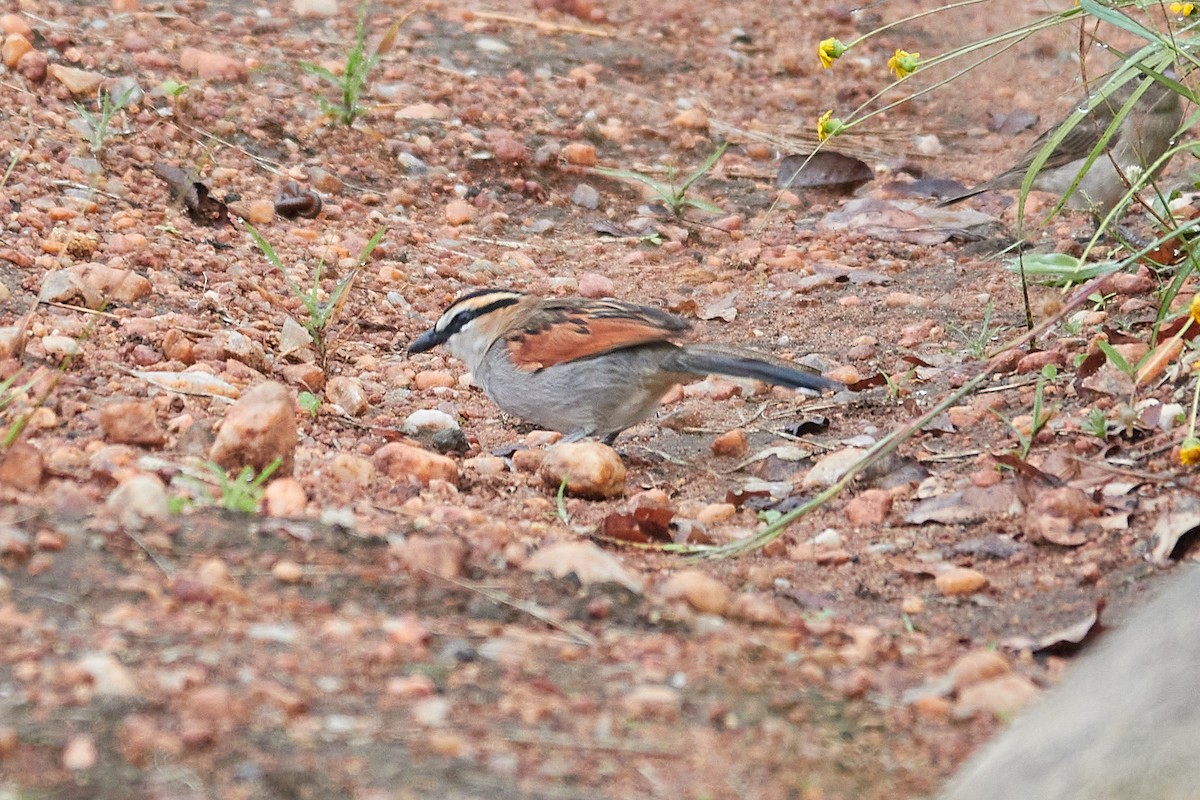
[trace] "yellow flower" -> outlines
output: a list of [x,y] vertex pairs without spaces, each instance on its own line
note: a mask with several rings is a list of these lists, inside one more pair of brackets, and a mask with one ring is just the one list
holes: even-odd
[[1171,2],[1169,5],[1169,9],[1172,14],[1183,16],[1191,16],[1195,10],[1195,4],[1190,2]]
[[888,69],[894,73],[898,79],[902,79],[916,71],[919,65],[920,53],[911,53],[902,49],[897,49],[894,55],[888,60],[887,65]]
[[831,67],[833,62],[842,56],[847,48],[838,38],[828,38],[820,42],[818,49],[818,55],[823,68],[827,69]]
[[1194,322],[1200,324],[1200,292],[1197,292],[1192,298],[1189,307],[1189,315]]
[[819,119],[816,128],[819,141],[823,142],[830,137],[836,135],[846,128],[845,124],[840,119],[832,118],[832,109],[824,113]]
[[1185,466],[1191,466],[1200,463],[1200,438],[1190,436],[1181,443],[1179,456],[1180,462]]

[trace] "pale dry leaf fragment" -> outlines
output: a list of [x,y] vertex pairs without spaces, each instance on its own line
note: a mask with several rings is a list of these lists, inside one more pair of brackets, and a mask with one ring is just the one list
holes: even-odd
[[938,244],[953,239],[972,241],[982,238],[984,229],[996,224],[995,218],[967,209],[931,208],[914,201],[889,201],[873,198],[864,198],[849,201],[841,208],[828,214],[817,223],[818,230],[834,232],[850,231],[883,241],[894,241],[928,245]]
[[790,445],[785,445],[765,448],[749,456],[733,467],[724,472],[728,473],[737,472],[754,463],[773,457],[782,461],[799,462],[811,457],[813,452],[811,449]]
[[1025,636],[1015,636],[1004,640],[1002,644],[1005,648],[1016,651],[1028,650],[1037,655],[1068,655],[1087,642],[1102,629],[1101,616],[1106,606],[1106,600],[1102,597],[1097,600],[1093,609],[1076,622],[1065,627],[1037,637]]
[[134,371],[132,374],[162,389],[182,394],[229,399],[236,399],[241,392],[239,388],[209,373],[194,371],[175,372],[167,371]]
[[707,320],[720,319],[731,323],[736,317],[738,312],[736,302],[740,295],[740,291],[734,290],[717,298],[700,310],[697,315],[702,319]]
[[1159,377],[1169,365],[1176,362],[1184,347],[1181,328],[1180,333],[1158,344],[1150,354],[1144,358],[1138,366],[1134,380],[1135,386],[1142,387]]
[[781,160],[776,179],[776,188],[825,188],[849,194],[874,178],[874,172],[863,160],[828,150],[824,150],[812,155],[803,153],[786,156]]
[[312,335],[289,315],[285,317],[281,330],[279,351],[281,356],[288,356],[313,343]]
[[635,593],[641,594],[644,583],[643,579],[632,574],[613,556],[590,542],[560,542],[542,547],[530,557],[525,566],[528,571],[547,572],[559,579],[573,573],[583,584],[606,583],[616,583]]
[[1200,501],[1190,495],[1175,498],[1173,503],[1169,500],[1167,505],[1161,512],[1154,530],[1154,545],[1151,552],[1151,558],[1156,565],[1164,566],[1177,557],[1176,552],[1182,539],[1200,529]]
[[989,488],[971,487],[949,495],[930,497],[918,503],[904,520],[912,525],[933,522],[946,524],[978,522],[1016,515],[1021,512],[1022,506],[1015,489],[1010,483],[1003,483]]

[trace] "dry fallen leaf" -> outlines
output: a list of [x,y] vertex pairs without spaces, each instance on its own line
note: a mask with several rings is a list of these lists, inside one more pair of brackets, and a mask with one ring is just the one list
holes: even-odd
[[996,224],[995,218],[969,209],[953,209],[930,207],[915,201],[889,201],[873,198],[863,198],[849,201],[841,208],[828,214],[816,223],[819,230],[829,232],[850,231],[884,241],[892,241],[926,245],[939,244],[951,239],[973,241],[982,238],[984,230]]
[[1062,656],[1072,654],[1102,630],[1101,615],[1106,606],[1106,600],[1102,597],[1097,600],[1093,611],[1077,622],[1061,629],[1036,638],[1024,636],[1010,637],[1002,642],[1004,647],[1014,650],[1029,650],[1036,655],[1051,655]]
[[776,179],[776,188],[821,188],[835,190],[849,194],[874,178],[874,172],[864,161],[829,150],[822,150],[814,154],[797,154],[786,156],[781,160]]
[[152,172],[167,183],[171,190],[173,203],[182,202],[192,222],[198,225],[221,227],[229,223],[228,207],[221,201],[212,196],[207,186],[201,182],[192,180],[190,175],[179,168],[164,162],[156,162],[152,168]]
[[736,302],[740,295],[740,291],[734,290],[717,298],[702,308],[698,313],[699,318],[704,320],[721,319],[727,322],[732,322],[736,317],[738,312]]
[[1200,529],[1200,501],[1190,496],[1183,496],[1167,501],[1167,506],[1162,510],[1154,530],[1154,544],[1151,554],[1152,560],[1160,566],[1168,564],[1171,560],[1180,558],[1182,554],[1194,541]]
[[918,503],[904,520],[912,525],[933,522],[948,524],[975,522],[1019,514],[1022,508],[1015,487],[1010,483],[1002,483],[989,488],[971,487],[949,495],[928,498]]
[[669,542],[673,540],[671,528],[673,513],[670,509],[644,506],[636,508],[631,514],[614,513],[604,517],[599,530],[600,535],[606,539],[636,543]]

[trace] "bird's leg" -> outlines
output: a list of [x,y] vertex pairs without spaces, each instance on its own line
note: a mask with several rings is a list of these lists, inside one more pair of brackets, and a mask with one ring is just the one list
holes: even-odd
[[602,443],[611,447],[621,432],[622,431],[616,431],[610,433],[604,437],[603,436]]
[[561,443],[570,443],[577,442],[594,434],[594,430],[584,429],[579,429],[568,434],[558,441]]

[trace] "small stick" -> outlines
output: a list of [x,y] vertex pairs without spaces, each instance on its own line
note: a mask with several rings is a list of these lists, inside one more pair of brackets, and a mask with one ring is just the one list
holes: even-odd
[[479,584],[435,573],[427,569],[422,569],[422,572],[478,594],[494,602],[511,607],[567,634],[575,643],[587,646],[597,645],[597,639],[589,633],[576,625],[556,620],[537,604],[513,600],[502,592],[489,589]]
[[477,18],[519,25],[531,26],[547,32],[575,33],[605,38],[613,38],[613,34],[608,31],[595,27],[562,23],[558,23],[495,12],[475,11],[471,14]]
[[624,752],[655,756],[675,756],[680,754],[677,750],[653,745],[647,745],[611,739],[587,742],[562,734],[519,731],[512,731],[501,737],[505,740],[520,744],[531,744],[585,750]]
[[173,572],[147,544],[138,534],[130,530],[124,531],[128,537],[143,550],[159,570],[168,578],[173,578]]

